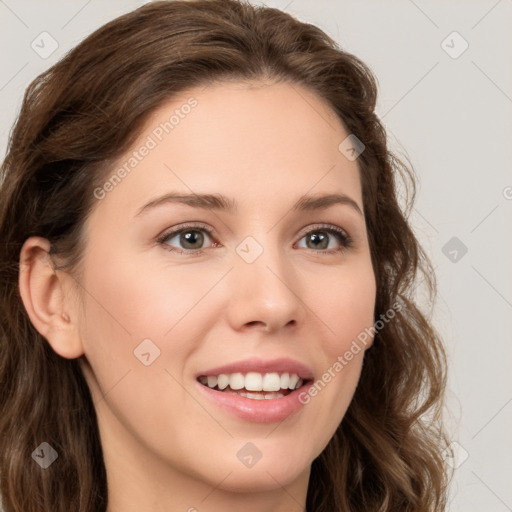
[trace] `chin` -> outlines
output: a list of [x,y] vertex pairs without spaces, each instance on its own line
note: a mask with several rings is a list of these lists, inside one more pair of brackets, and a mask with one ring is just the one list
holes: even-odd
[[[223,461],[212,465],[215,471],[209,476],[216,480],[215,485],[219,483],[220,475],[230,475],[222,483],[220,488],[232,492],[262,492],[275,490],[291,484],[301,477],[308,478],[312,460],[305,456],[304,447],[300,450],[293,444],[280,450],[274,449],[270,446],[262,447],[262,453],[258,454],[248,441],[247,444],[241,443],[243,447],[248,447],[242,451],[234,459],[230,456],[226,461],[226,452],[222,455]],[[261,441],[260,445],[265,444]]]
[[[269,467],[258,467],[259,465],[245,471],[239,469],[231,473],[222,483],[218,488],[233,493],[258,493],[274,491],[290,485],[302,477],[309,478],[310,465],[304,468],[296,469],[290,472],[286,465],[270,464]],[[217,478],[215,485],[218,485],[219,475],[211,475]]]

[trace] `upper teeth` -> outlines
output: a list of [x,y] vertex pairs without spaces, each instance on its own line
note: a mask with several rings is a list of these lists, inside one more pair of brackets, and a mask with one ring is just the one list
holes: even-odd
[[206,385],[211,388],[217,387],[222,390],[229,385],[232,390],[239,390],[244,388],[249,391],[265,391],[270,392],[282,389],[289,389],[291,390],[300,388],[303,384],[303,380],[296,374],[292,374],[286,373],[280,374],[276,372],[263,374],[255,372],[250,372],[245,375],[241,373],[225,374],[221,374],[217,376],[201,376],[199,379],[201,383]]

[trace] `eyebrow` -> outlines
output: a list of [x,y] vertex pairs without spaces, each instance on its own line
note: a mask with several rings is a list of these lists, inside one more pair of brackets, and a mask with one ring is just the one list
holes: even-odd
[[[165,204],[183,204],[197,208],[233,212],[238,209],[238,205],[236,201],[221,194],[187,194],[172,192],[156,198],[152,200],[138,210],[136,217],[147,211]],[[300,197],[296,203],[292,206],[292,211],[307,211],[325,209],[335,204],[348,205],[363,217],[363,214],[357,202],[345,194],[330,194],[319,196],[305,195]]]

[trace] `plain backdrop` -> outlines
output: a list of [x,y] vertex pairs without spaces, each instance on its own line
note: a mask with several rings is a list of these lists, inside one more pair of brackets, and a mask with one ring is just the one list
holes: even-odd
[[[511,383],[512,341],[512,170],[512,0],[451,1],[389,0],[267,0],[266,5],[283,9],[304,21],[318,25],[348,50],[368,64],[379,80],[378,112],[387,128],[393,150],[410,158],[419,180],[417,199],[409,221],[434,264],[438,280],[438,298],[433,311],[432,321],[445,340],[449,356],[449,426],[457,457],[449,463],[456,467],[449,510],[465,512],[512,512],[512,387]],[[17,114],[24,91],[29,82],[100,25],[146,2],[131,0],[0,0],[0,158],[4,157],[8,134]]]

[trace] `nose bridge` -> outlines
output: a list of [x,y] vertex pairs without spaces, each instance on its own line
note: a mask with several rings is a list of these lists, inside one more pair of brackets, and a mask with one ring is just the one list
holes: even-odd
[[275,238],[271,232],[254,236],[250,235],[245,238],[236,248],[236,252],[238,256],[237,261],[235,265],[241,278],[243,279],[247,278],[256,282],[263,282],[268,285],[276,281],[282,285],[280,286],[285,286],[283,282],[276,277],[276,273],[281,279],[286,281],[286,269],[284,249]]
[[262,235],[248,236],[236,247],[236,257],[234,263],[235,271],[233,276],[236,281],[236,299],[233,306],[238,313],[233,315],[238,323],[259,322],[266,324],[267,329],[283,326],[293,320],[297,321],[300,310],[301,304],[296,291],[297,281],[293,275],[293,270],[286,261],[286,255],[281,244],[277,243],[273,234],[268,232]]

